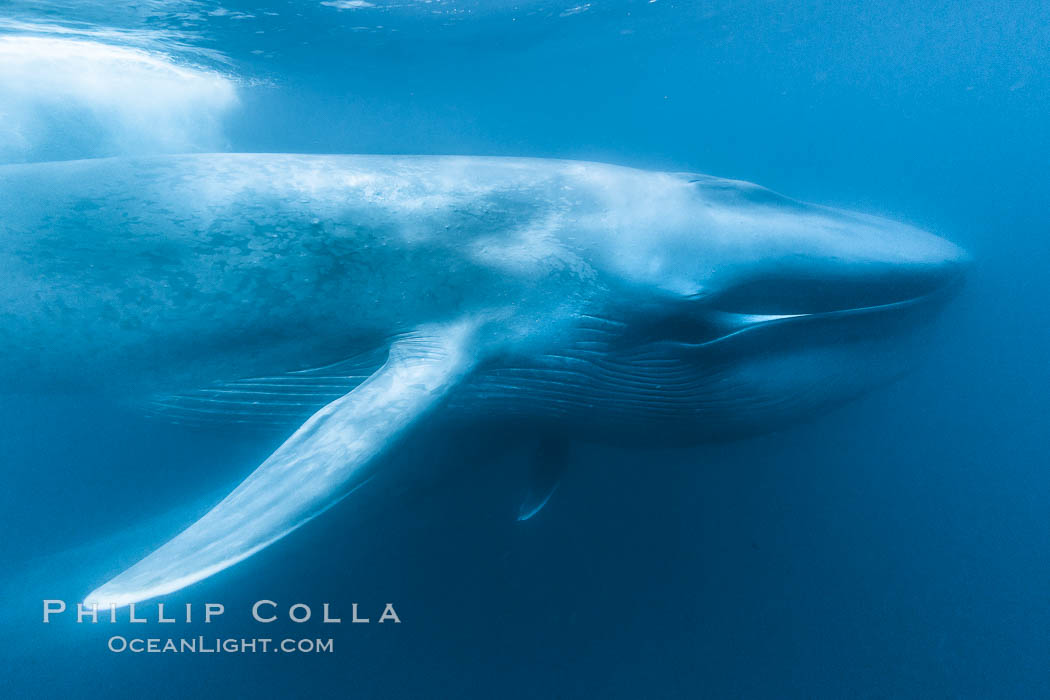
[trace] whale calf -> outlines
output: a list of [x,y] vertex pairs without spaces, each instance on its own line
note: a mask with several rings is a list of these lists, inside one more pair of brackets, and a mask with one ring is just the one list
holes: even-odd
[[0,166],[0,348],[0,390],[101,392],[178,422],[260,422],[286,429],[289,438],[211,511],[152,553],[87,596],[89,604],[120,606],[180,589],[234,564],[288,534],[362,485],[408,432],[429,416],[504,419],[546,435],[519,518],[532,517],[558,483],[565,439],[648,445],[684,445],[768,431],[842,402],[898,375],[911,361],[910,339],[962,278],[967,254],[942,238],[890,220],[799,202],[752,184],[695,174],[656,172],[588,162],[520,158],[218,154],[109,159]]

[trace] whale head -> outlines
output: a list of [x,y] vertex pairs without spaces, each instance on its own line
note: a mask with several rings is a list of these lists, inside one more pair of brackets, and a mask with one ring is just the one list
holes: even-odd
[[[900,376],[918,363],[930,321],[959,287],[968,265],[968,255],[958,246],[938,236],[892,220],[798,202],[752,184],[697,175],[664,175],[660,181],[637,182],[617,195],[633,203],[616,217],[603,216],[605,243],[598,256],[618,286],[609,305],[581,324],[579,373],[587,376],[572,388],[585,394],[589,419],[606,440],[611,434],[629,441],[638,436],[650,444],[657,434],[679,444],[769,431],[855,397]],[[600,359],[594,355],[596,337],[602,342]]]

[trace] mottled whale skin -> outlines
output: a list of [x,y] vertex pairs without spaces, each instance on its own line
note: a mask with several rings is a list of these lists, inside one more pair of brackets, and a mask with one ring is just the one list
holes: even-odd
[[[960,276],[966,255],[952,243],[901,223],[794,201],[753,184],[693,174],[654,172],[596,163],[518,158],[218,154],[0,166],[0,346],[5,348],[0,387],[9,391],[79,390],[106,393],[178,420],[262,421],[285,427],[292,436],[217,507],[181,534],[89,596],[96,605],[122,605],[177,590],[245,558],[309,520],[367,480],[377,457],[430,414],[523,417],[572,438],[647,444],[685,444],[769,430],[861,393],[899,372],[904,339]],[[521,516],[532,516],[558,481],[548,465]]]

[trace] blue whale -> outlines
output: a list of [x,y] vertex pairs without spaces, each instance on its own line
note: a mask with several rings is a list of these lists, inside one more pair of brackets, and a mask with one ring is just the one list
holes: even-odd
[[[798,202],[752,184],[695,174],[654,172],[596,163],[519,158],[217,154],[0,166],[0,343],[5,349],[0,388],[21,391],[79,390],[103,393],[179,422],[260,422],[284,428],[289,438],[211,511],[152,553],[87,596],[89,605],[120,606],[175,591],[239,562],[296,529],[361,486],[412,427],[437,415],[507,419],[562,438],[649,445],[697,443],[771,430],[845,401],[900,374],[914,357],[916,333],[962,278],[967,254],[948,241],[895,221]],[[559,451],[545,450],[519,516],[526,519],[541,508],[559,480]]]

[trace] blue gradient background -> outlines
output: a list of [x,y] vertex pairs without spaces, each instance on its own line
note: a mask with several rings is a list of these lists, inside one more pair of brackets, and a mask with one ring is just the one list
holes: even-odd
[[[978,263],[961,297],[942,315],[940,334],[905,380],[806,425],[751,440],[687,450],[633,452],[578,444],[567,479],[538,518],[515,523],[521,471],[477,431],[421,436],[404,457],[418,462],[419,486],[379,498],[355,497],[252,559],[167,599],[171,603],[222,601],[228,613],[213,625],[108,625],[40,624],[40,598],[76,599],[191,521],[270,453],[282,435],[193,431],[155,423],[85,397],[11,396],[0,398],[0,441],[5,487],[0,493],[1,697],[249,697],[1050,697],[1050,399],[1049,177],[1050,5],[1034,2],[627,2],[532,2],[383,4],[378,7],[342,11],[312,2],[224,3],[225,14],[208,15],[214,3],[146,3],[133,10],[100,3],[15,3],[6,11],[14,18],[152,29],[178,27],[230,58],[226,67],[249,80],[226,131],[231,151],[502,154],[597,159],[645,167],[698,171],[754,181],[798,198],[888,215],[936,232],[970,249]],[[335,655],[130,655],[105,651],[110,636],[335,637]],[[251,624],[249,605],[259,598],[333,606],[346,621],[354,601],[377,616],[387,601],[395,603],[403,625]]]

